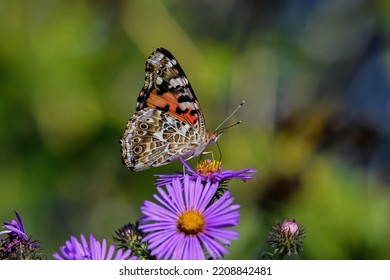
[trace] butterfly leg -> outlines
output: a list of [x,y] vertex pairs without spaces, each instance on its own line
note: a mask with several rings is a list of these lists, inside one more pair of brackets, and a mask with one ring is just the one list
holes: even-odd
[[182,166],[183,170],[183,175],[186,175],[186,170],[184,165]]

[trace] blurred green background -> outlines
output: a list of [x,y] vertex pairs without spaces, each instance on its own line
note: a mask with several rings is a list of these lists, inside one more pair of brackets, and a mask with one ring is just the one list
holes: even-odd
[[[390,259],[390,222],[390,172],[390,2],[362,0],[232,1],[130,1],[0,0],[0,221],[15,219],[13,209],[18,210],[24,221],[27,233],[40,241],[48,258],[72,235],[94,233],[97,238],[111,241],[114,230],[127,222],[141,218],[139,207],[155,193],[153,174],[167,174],[183,169],[178,162],[162,167],[131,174],[121,163],[118,140],[135,108],[137,96],[143,85],[145,60],[156,47],[165,47],[175,55],[186,73],[200,101],[209,129],[215,128],[243,99],[246,103],[230,122],[242,120],[242,124],[226,131],[219,141],[223,156],[223,168],[237,170],[251,167],[260,171],[251,182],[232,181],[229,186],[241,207],[240,238],[231,245],[228,259],[257,259],[266,248],[266,237],[276,219],[294,218],[307,230],[302,259]],[[209,148],[219,154],[215,146]]]

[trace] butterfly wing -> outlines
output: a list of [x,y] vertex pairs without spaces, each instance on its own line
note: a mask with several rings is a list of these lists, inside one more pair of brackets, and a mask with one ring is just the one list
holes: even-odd
[[192,126],[202,134],[206,132],[205,124],[203,115],[194,92],[186,76],[179,63],[170,52],[163,48],[158,48],[151,54],[146,63],[146,69],[145,84],[138,97],[136,111],[146,108],[146,107],[163,111],[176,118],[187,123]]
[[181,157],[186,158],[200,154],[209,142],[203,115],[194,92],[184,72],[172,54],[163,48],[159,48],[154,51],[146,62],[146,71],[145,83],[138,97],[137,102],[136,112],[129,121],[124,134],[120,140],[122,151],[122,161],[130,170],[135,171],[166,164]]
[[163,111],[149,108],[145,108],[135,113],[129,121],[125,132],[121,139],[122,153],[122,162],[132,171],[137,171],[170,163],[180,157],[187,158],[193,156],[200,147],[197,140],[199,136],[195,130],[189,125],[183,121],[179,121],[175,118]]

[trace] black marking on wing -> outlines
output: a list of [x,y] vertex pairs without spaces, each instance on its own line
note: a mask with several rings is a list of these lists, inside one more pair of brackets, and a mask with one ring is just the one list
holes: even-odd
[[[146,107],[148,107],[146,101],[151,93],[155,88],[158,95],[162,95],[167,91],[179,96],[178,103],[187,102],[195,103],[197,100],[196,96],[188,79],[176,58],[167,50],[163,48],[158,48],[151,54],[147,60],[145,70],[146,73],[144,85],[137,99],[137,103],[136,112]],[[178,78],[185,78],[187,82],[186,86],[179,85],[173,86],[169,83],[170,79],[175,79]],[[163,56],[160,60],[160,65],[153,65],[152,61],[156,60],[156,57],[162,54]],[[157,85],[157,77],[162,79],[161,83]],[[172,67],[168,67],[167,62],[171,63]],[[163,76],[169,76],[168,80]],[[175,64],[171,61],[176,60]]]

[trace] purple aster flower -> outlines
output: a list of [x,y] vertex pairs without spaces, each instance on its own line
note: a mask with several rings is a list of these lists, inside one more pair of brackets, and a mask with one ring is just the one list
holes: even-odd
[[18,221],[14,220],[10,221],[12,222],[4,222],[3,229],[4,227],[5,231],[0,232],[0,236],[2,234],[7,234],[11,238],[18,239],[18,242],[24,241],[28,241],[28,237],[25,232],[24,228],[23,223],[20,216],[17,211],[14,211],[16,215]]
[[76,237],[72,236],[71,235],[70,240],[66,241],[65,245],[60,248],[60,253],[54,253],[53,257],[60,260],[133,260],[137,258],[131,255],[131,250],[122,251],[122,249],[118,250],[114,257],[115,249],[115,245],[110,245],[107,252],[107,244],[105,238],[101,243],[95,239],[95,238],[91,233],[89,245],[87,242],[83,234],[80,235],[81,242],[78,241]]
[[36,249],[38,246],[37,241],[31,241],[25,232],[22,220],[18,212],[15,210],[15,214],[17,218],[17,222],[16,220],[11,220],[11,222],[4,222],[3,228],[6,230],[0,232],[0,235],[5,234],[9,236],[3,240],[2,239],[3,243],[3,247],[5,242],[6,244],[5,248],[8,252],[12,251],[14,247],[18,246],[27,246],[31,248]]
[[238,209],[240,205],[232,205],[233,199],[228,190],[217,200],[213,201],[214,196],[218,188],[219,183],[212,183],[209,181],[203,183],[201,177],[197,177],[194,181],[190,175],[184,175],[182,179],[173,178],[170,184],[166,184],[166,192],[162,187],[157,187],[159,194],[153,195],[159,204],[147,200],[141,208],[142,213],[145,215],[141,221],[140,229],[147,234],[143,241],[148,243],[148,249],[151,250],[151,255],[159,259],[205,259],[207,255],[213,259],[222,258],[228,251],[225,245],[230,245],[232,240],[238,239],[238,232],[226,229],[226,228],[238,225],[240,213]]
[[0,238],[0,259],[41,259],[41,257],[37,254],[38,250],[38,241],[32,240],[27,235],[24,228],[22,220],[18,212],[16,210],[15,213],[17,220],[11,220],[11,222],[4,222],[3,228],[4,230],[0,232],[0,236],[5,234],[8,236],[5,238]]
[[[202,162],[197,163],[196,170],[193,170],[186,161],[180,158],[180,160],[191,177],[194,181],[198,177],[202,178],[202,181],[210,180],[212,183],[216,183],[223,184],[233,179],[239,179],[245,182],[249,180],[253,179],[253,174],[257,172],[257,171],[251,168],[246,169],[238,171],[227,170],[223,171],[221,167],[221,161],[212,161],[208,159]],[[176,174],[172,175],[155,175],[158,177],[156,185],[161,186],[165,185],[171,182],[175,178],[182,178],[183,174]]]

